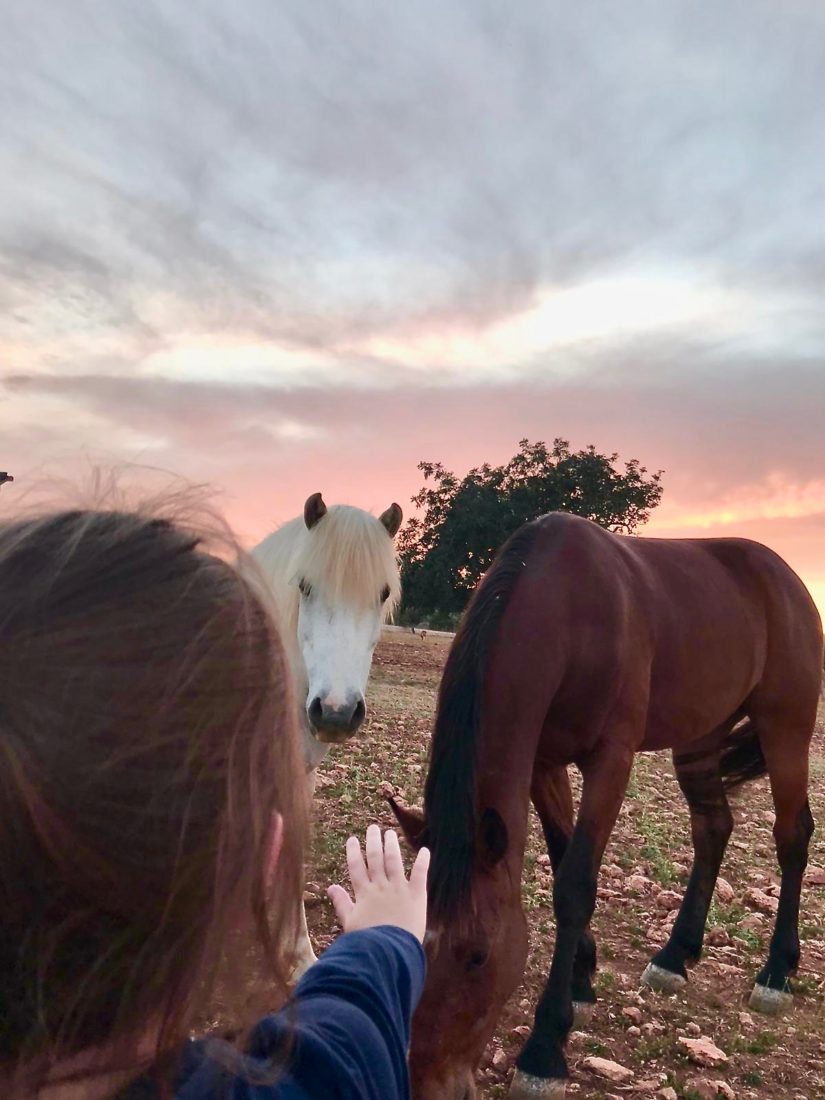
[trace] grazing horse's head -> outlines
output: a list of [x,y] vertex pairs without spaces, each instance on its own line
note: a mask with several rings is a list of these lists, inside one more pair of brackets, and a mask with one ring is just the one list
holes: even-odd
[[[476,1096],[474,1075],[506,1001],[521,982],[527,955],[527,926],[520,900],[520,864],[514,876],[506,825],[495,809],[487,809],[480,816],[473,860],[471,896],[459,902],[460,909],[454,912],[431,905],[425,944],[428,960],[427,982],[413,1021],[410,1064],[413,1100],[471,1100]],[[408,841],[414,849],[433,841],[422,814],[390,803]],[[437,843],[433,847],[430,882],[439,857]]]
[[393,541],[402,521],[402,509],[394,503],[378,518],[356,508],[338,505],[327,509],[319,492],[308,498],[304,511],[305,534],[295,560],[297,572],[293,579],[300,592],[296,637],[306,670],[307,683],[306,712],[311,729],[320,742],[338,742],[347,739],[361,726],[366,714],[364,697],[374,649],[384,622],[400,594],[398,563]]

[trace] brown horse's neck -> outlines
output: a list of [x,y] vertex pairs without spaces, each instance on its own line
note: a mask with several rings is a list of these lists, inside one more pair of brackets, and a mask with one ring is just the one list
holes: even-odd
[[519,893],[521,881],[529,820],[530,794],[536,743],[538,739],[538,731],[534,737],[526,735],[527,731],[522,728],[518,737],[514,729],[506,730],[499,726],[495,733],[483,738],[480,751],[476,801],[478,815],[480,820],[486,811],[493,810],[499,815],[506,829],[507,845],[501,868],[515,893]]
[[[437,918],[450,919],[468,904],[479,850],[486,837],[478,835],[485,808],[478,800],[487,794],[487,779],[510,770],[511,748],[502,739],[498,721],[489,722],[489,675],[502,624],[507,616],[509,602],[519,583],[539,531],[538,525],[527,525],[505,545],[474,596],[452,646],[442,679],[425,792],[425,812],[433,858],[430,873],[430,912]],[[529,786],[529,763],[526,754],[519,765]],[[505,805],[508,819],[516,823],[509,805]],[[495,743],[487,744],[492,734]]]

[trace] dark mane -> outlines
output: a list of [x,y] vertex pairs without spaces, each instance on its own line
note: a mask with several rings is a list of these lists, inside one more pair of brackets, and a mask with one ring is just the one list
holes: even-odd
[[507,604],[540,529],[538,521],[520,527],[501,549],[470,601],[450,650],[439,689],[437,714],[430,752],[430,761],[424,794],[424,808],[427,825],[427,842],[432,850],[428,895],[430,913],[437,919],[448,919],[468,903],[474,866],[477,821],[476,788],[477,747],[480,733],[483,684],[486,660]]

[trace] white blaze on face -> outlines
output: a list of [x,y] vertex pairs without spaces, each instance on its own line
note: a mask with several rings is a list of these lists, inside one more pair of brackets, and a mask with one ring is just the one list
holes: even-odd
[[303,585],[298,620],[298,642],[305,666],[308,685],[306,701],[307,714],[312,727],[321,740],[341,740],[353,734],[365,717],[365,693],[375,647],[380,637],[384,610],[377,592],[372,606],[354,606],[325,598],[323,591]]

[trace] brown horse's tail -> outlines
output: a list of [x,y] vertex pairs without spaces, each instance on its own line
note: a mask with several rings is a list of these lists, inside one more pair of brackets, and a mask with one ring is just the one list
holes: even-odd
[[763,776],[767,773],[767,765],[758,736],[750,719],[746,719],[728,734],[724,742],[720,762],[720,769],[724,790],[729,791],[735,789],[743,784]]

